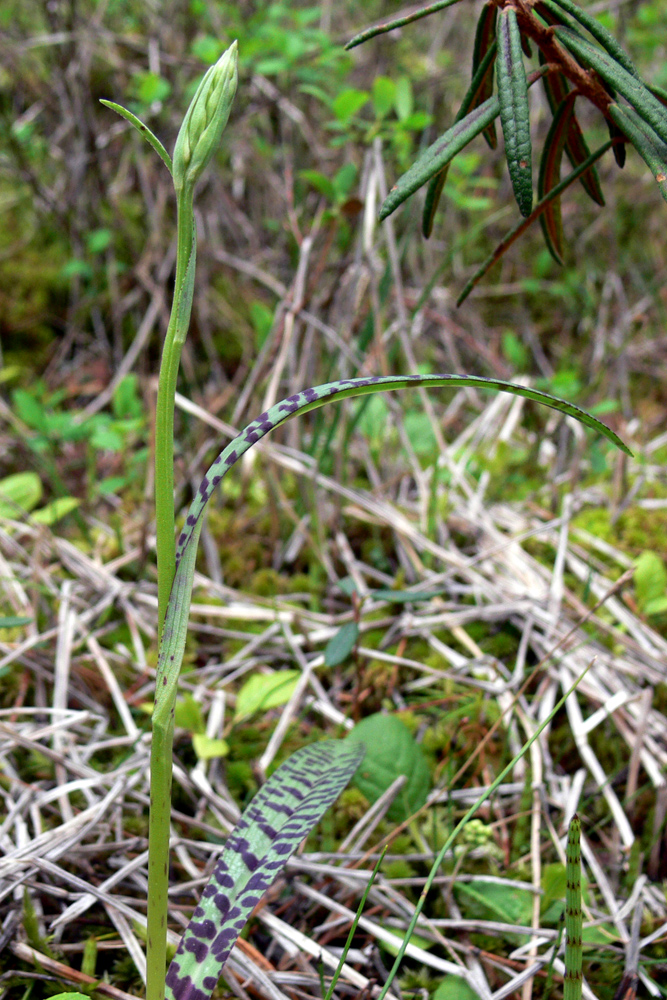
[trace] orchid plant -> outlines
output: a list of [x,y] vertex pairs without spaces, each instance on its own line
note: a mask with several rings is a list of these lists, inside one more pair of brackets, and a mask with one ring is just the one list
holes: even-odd
[[[196,242],[193,208],[195,186],[218,146],[235,95],[237,80],[236,42],[204,76],[181,126],[172,159],[159,140],[133,113],[110,101],[102,102],[130,122],[155,149],[172,175],[178,208],[176,281],[172,309],[161,360],[156,421],[156,505],[158,588],[159,650],[152,728],[147,921],[147,1000],[208,1000],[216,986],[226,959],[250,914],[292,854],[332,804],[360,764],[366,748],[353,735],[342,741],[328,740],[302,747],[277,769],[248,806],[227,842],[166,974],[169,850],[174,709],[185,644],[197,549],[206,505],[223,478],[247,451],[273,429],[303,413],[345,398],[409,387],[448,388],[466,386],[496,389],[538,401],[580,421],[627,452],[626,446],[610,429],[578,407],[528,387],[467,374],[376,376],[348,379],[308,388],[281,401],[262,414],[224,448],[203,477],[176,542],[173,488],[173,431],[175,395],[181,349],[188,331],[194,290]],[[439,864],[467,821],[500,784],[564,703],[564,697],[519,753],[454,829],[435,861],[404,942],[381,996],[389,990]],[[81,994],[61,994],[71,1000]]]

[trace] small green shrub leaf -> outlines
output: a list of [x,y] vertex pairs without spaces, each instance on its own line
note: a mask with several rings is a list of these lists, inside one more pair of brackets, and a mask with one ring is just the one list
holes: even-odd
[[229,747],[227,742],[223,739],[211,738],[202,733],[194,733],[192,737],[192,742],[194,750],[199,760],[209,760],[224,757],[229,753]]
[[252,911],[283,868],[294,851],[315,826],[346,785],[363,758],[364,746],[348,739],[344,741],[327,740],[302,747],[277,769],[253,799],[230,835],[167,972],[165,994],[166,1000],[201,1000],[212,994],[231,949]]
[[667,571],[663,561],[657,553],[650,551],[644,551],[638,558],[635,565],[634,576],[635,594],[640,611],[645,614],[656,613],[655,608],[659,611],[664,610],[661,606],[667,595]]
[[51,526],[80,506],[81,501],[74,497],[60,497],[55,499],[43,507],[32,513],[31,518],[32,522],[43,525]]
[[389,808],[387,815],[393,822],[402,822],[425,804],[431,783],[429,770],[421,747],[415,740],[407,726],[396,716],[377,713],[360,721],[350,733],[349,740],[363,742],[366,747],[366,754],[363,762],[353,778],[353,783],[372,804],[384,793],[399,776],[405,775],[407,780]]
[[280,706],[287,703],[294,692],[296,685],[301,674],[299,670],[282,670],[270,674],[256,673],[250,676],[238,693],[234,718],[238,720],[252,715],[259,711],[267,711],[272,708]]
[[33,619],[31,617],[19,616],[5,616],[0,618],[0,628],[8,628],[21,627],[31,623]]
[[343,625],[338,631],[329,641],[325,649],[324,658],[325,667],[333,667],[339,665],[348,659],[352,652],[357,642],[359,634],[359,628],[357,622],[350,622]]
[[42,495],[42,485],[38,475],[31,471],[13,474],[0,480],[0,516],[19,520],[26,512],[30,512],[39,502]]
[[462,978],[454,975],[446,975],[442,980],[432,995],[430,1000],[479,1000],[479,994],[473,990],[471,986]]
[[520,30],[514,8],[504,8],[498,19],[497,36],[498,48],[496,60],[496,74],[501,122],[505,144],[505,150],[511,182],[516,200],[522,215],[526,217],[531,213],[533,199],[532,180],[532,155],[527,81],[523,59]]

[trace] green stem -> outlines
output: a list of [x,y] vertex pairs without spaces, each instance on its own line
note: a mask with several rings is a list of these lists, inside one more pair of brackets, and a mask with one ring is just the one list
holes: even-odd
[[165,987],[169,868],[169,851],[172,771],[173,715],[166,726],[156,722],[153,727],[151,751],[151,786],[149,832],[147,934],[147,983],[146,1000],[163,1000]]
[[163,348],[159,377],[156,410],[155,457],[155,494],[158,589],[158,635],[161,635],[175,568],[174,455],[173,432],[175,397],[181,351],[188,330],[192,301],[192,290],[185,279],[189,272],[194,276],[194,258],[196,251],[196,236],[194,229],[192,187],[184,187],[178,197],[177,250],[175,285],[171,314]]

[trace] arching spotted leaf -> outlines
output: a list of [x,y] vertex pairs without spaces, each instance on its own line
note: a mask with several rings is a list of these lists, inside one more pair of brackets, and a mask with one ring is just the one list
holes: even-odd
[[497,34],[498,50],[496,60],[496,73],[501,122],[505,144],[505,152],[513,190],[519,208],[524,218],[530,214],[533,200],[532,179],[532,154],[528,97],[528,88],[522,52],[521,35],[515,10],[511,8],[504,8],[498,18]]
[[166,1000],[208,1000],[216,986],[223,967],[239,934],[253,910],[301,842],[312,830],[343,789],[363,759],[365,748],[362,742],[328,740],[302,747],[277,769],[253,799],[230,835],[169,968],[166,979]]

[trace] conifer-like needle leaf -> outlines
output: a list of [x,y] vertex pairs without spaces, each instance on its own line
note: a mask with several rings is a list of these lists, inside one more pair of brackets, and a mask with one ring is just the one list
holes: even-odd
[[343,789],[363,759],[365,750],[363,742],[326,740],[303,747],[277,769],[247,807],[237,825],[228,838],[209,882],[204,890],[167,973],[165,993],[167,1000],[207,1000],[215,989],[222,969],[237,938],[251,913],[301,842],[308,835]]
[[662,196],[667,202],[667,146],[632,108],[622,106],[614,103],[610,105],[609,112],[617,126],[632,144],[654,175]]
[[513,8],[504,8],[499,15],[497,33],[498,50],[496,60],[496,72],[501,122],[505,144],[505,150],[513,191],[521,213],[525,218],[531,213],[533,199],[532,180],[532,155],[528,98],[528,89],[522,51],[521,36],[516,14]]

